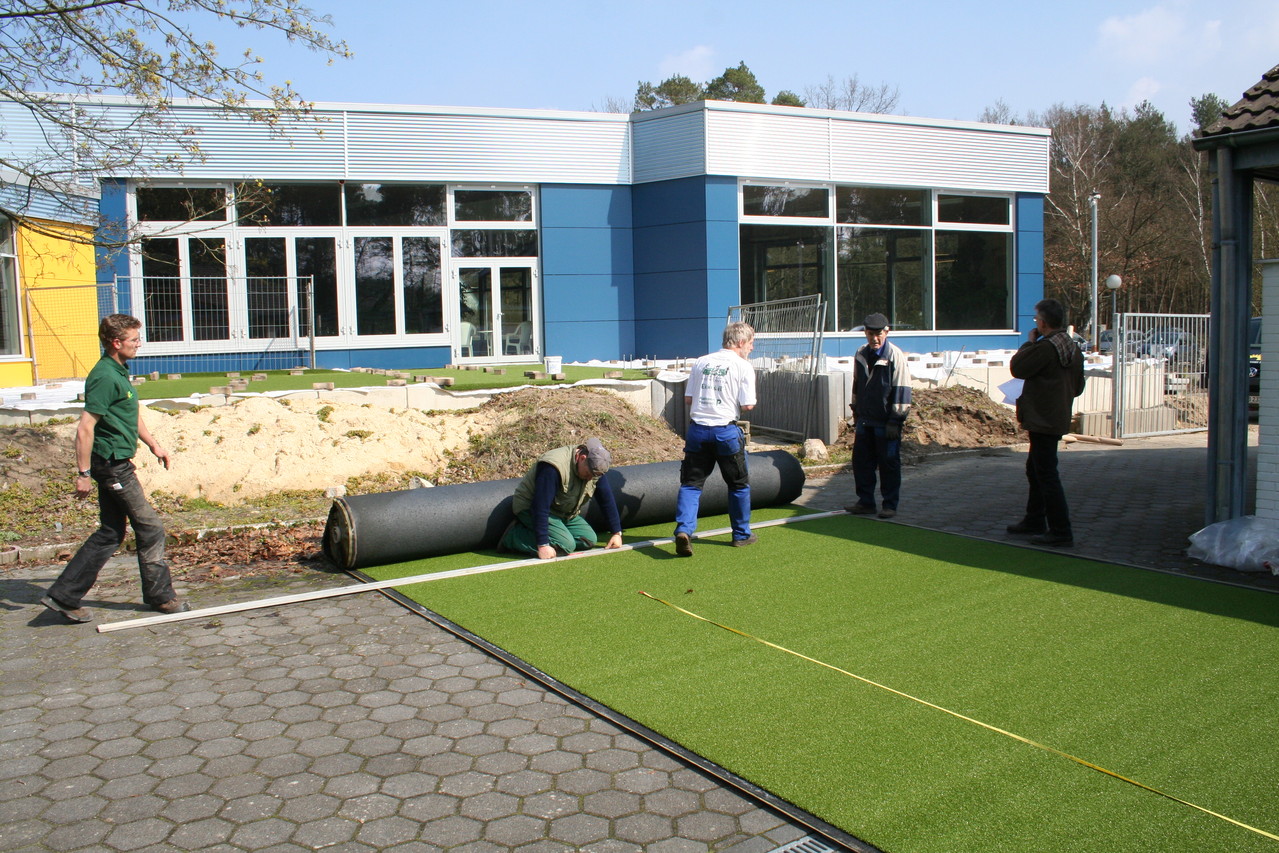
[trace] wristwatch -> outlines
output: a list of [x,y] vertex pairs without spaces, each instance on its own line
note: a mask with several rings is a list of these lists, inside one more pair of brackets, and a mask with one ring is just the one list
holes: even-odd
[[92,473],[88,470],[77,471],[77,477],[90,477]]

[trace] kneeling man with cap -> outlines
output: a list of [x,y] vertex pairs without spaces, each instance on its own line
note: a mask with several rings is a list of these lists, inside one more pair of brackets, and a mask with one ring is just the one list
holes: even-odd
[[611,455],[598,438],[590,438],[583,445],[561,447],[543,454],[532,466],[516,488],[513,505],[515,520],[503,536],[500,547],[546,559],[596,547],[598,534],[580,515],[593,496],[597,498],[600,508],[609,524],[611,535],[605,547],[613,550],[622,546],[621,524],[616,502],[609,483],[602,476],[611,466]]

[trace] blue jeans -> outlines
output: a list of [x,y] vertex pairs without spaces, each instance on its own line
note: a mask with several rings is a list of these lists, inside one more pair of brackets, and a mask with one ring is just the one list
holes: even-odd
[[901,479],[900,439],[888,440],[885,434],[885,425],[859,421],[855,428],[853,454],[853,469],[858,502],[867,506],[876,506],[875,493],[877,478],[882,498],[882,507],[896,510],[899,503]]
[[1058,446],[1062,436],[1029,432],[1030,445],[1026,465],[1026,474],[1029,486],[1029,491],[1024,522],[1029,525],[1039,526],[1045,523],[1050,533],[1073,536],[1067,501],[1058,471]]
[[55,601],[69,608],[80,608],[82,599],[96,582],[99,572],[124,541],[127,522],[132,524],[137,546],[137,557],[141,578],[143,602],[153,607],[175,599],[168,563],[165,559],[165,532],[162,520],[149,502],[136,476],[136,469],[131,459],[108,461],[93,455],[91,473],[98,486],[100,527],[83,544],[47,592]]
[[743,430],[735,424],[707,426],[692,422],[689,426],[686,438],[684,459],[681,466],[681,484],[677,501],[676,533],[693,533],[696,529],[701,493],[707,478],[717,465],[728,487],[728,506],[734,540],[750,538],[750,489]]

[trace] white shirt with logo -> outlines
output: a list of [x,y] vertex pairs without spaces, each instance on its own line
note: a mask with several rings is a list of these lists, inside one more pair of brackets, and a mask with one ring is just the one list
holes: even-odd
[[689,417],[702,426],[717,426],[726,425],[738,419],[741,406],[755,406],[755,372],[749,362],[733,350],[722,349],[698,359],[694,365],[687,386],[686,396],[693,398]]

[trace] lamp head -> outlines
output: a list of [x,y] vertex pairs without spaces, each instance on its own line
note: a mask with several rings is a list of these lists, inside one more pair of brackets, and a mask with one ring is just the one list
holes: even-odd
[[1122,285],[1122,280],[1120,276],[1115,274],[1111,274],[1105,280],[1106,287],[1112,291],[1118,290]]

